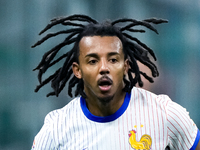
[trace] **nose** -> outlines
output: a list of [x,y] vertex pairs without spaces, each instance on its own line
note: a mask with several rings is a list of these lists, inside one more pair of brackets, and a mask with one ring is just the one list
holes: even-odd
[[102,60],[100,64],[100,66],[99,73],[102,75],[107,74],[111,73],[110,72],[107,61],[106,60]]

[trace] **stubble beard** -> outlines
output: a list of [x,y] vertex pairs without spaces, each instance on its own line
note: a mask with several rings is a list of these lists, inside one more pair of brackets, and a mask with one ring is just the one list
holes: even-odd
[[97,97],[97,98],[101,104],[106,105],[110,103],[113,99],[114,98],[114,94],[110,96],[101,97]]

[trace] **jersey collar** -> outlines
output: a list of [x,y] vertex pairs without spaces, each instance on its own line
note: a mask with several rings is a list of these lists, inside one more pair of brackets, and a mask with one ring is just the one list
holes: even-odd
[[123,103],[121,107],[113,114],[109,116],[102,117],[96,116],[92,114],[91,114],[86,105],[86,102],[84,98],[82,96],[80,99],[80,104],[83,112],[86,117],[90,120],[101,123],[109,122],[113,121],[121,116],[126,110],[129,104],[131,95],[132,94],[126,93],[126,95]]

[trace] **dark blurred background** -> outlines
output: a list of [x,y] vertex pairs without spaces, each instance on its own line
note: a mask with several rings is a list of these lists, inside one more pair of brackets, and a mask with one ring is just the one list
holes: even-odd
[[[170,0],[103,0],[47,0],[33,0],[35,1],[21,0],[14,1],[8,0],[0,0],[0,149],[9,150],[14,150],[31,149],[32,144],[34,137],[43,125],[44,118],[49,111],[62,107],[72,99],[68,97],[65,89],[58,98],[54,97],[46,98],[46,94],[51,91],[50,85],[43,88],[37,93],[33,92],[38,83],[37,78],[37,72],[31,71],[38,63],[41,59],[43,54],[62,39],[56,38],[46,42],[40,46],[34,49],[29,48],[42,37],[37,35],[49,22],[53,17],[70,15],[76,13],[80,13],[88,15],[100,21],[107,19],[117,19],[123,17],[128,17],[141,20],[153,17],[169,19],[169,23],[155,26],[159,30],[159,35],[147,30],[146,34],[137,34],[136,36],[154,50],[158,59],[157,63],[160,73],[160,77],[156,79],[154,84],[150,85],[148,83],[143,87],[158,94],[168,94],[172,100],[180,104],[189,111],[191,117],[200,129],[200,89],[200,83],[199,79],[200,73],[200,7],[200,0],[195,0],[191,1],[185,0],[178,1]],[[56,27],[50,31],[55,31],[60,28]]]

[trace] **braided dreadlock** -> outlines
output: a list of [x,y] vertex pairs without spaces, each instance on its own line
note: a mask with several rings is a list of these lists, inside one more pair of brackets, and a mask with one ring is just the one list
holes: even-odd
[[[51,87],[55,90],[47,95],[47,97],[53,95],[58,96],[65,86],[68,81],[68,93],[72,98],[72,88],[77,84],[75,92],[75,97],[79,94],[85,98],[86,96],[84,92],[84,84],[82,79],[76,78],[73,74],[72,67],[72,63],[75,62],[79,63],[78,59],[79,53],[79,43],[83,36],[92,36],[96,35],[103,36],[117,36],[121,41],[123,46],[123,50],[125,57],[129,59],[130,68],[128,71],[128,76],[129,80],[124,79],[125,86],[124,90],[129,93],[134,85],[137,83],[142,87],[143,83],[140,75],[143,75],[149,82],[153,82],[153,79],[143,72],[139,70],[136,59],[145,65],[150,68],[153,77],[157,77],[159,74],[157,68],[151,61],[148,56],[149,54],[156,60],[153,50],[136,38],[131,36],[128,32],[138,32],[142,33],[146,31],[144,30],[133,29],[133,27],[138,26],[143,26],[153,31],[158,34],[157,30],[150,24],[157,24],[169,22],[166,20],[153,18],[140,21],[125,18],[116,20],[112,22],[111,21],[107,21],[100,23],[90,17],[85,15],[76,14],[66,17],[56,18],[51,21],[39,34],[40,35],[52,27],[56,25],[60,24],[64,26],[73,26],[73,28],[64,30],[54,33],[50,33],[48,34],[32,46],[32,48],[37,46],[41,44],[45,41],[52,37],[62,34],[68,34],[64,41],[60,43],[44,54],[42,60],[34,70],[39,70],[38,75],[38,79],[40,84],[36,87],[35,92],[36,92],[42,87],[51,81]],[[49,68],[54,65],[62,59],[65,59],[63,66],[58,69],[54,73],[44,80],[42,82],[42,76],[46,71]],[[58,58],[55,59],[56,54],[65,46],[71,44],[74,43],[74,45],[72,49]],[[117,26],[120,23],[126,25],[122,27]],[[132,73],[136,74],[133,78]],[[78,23],[82,22],[82,24]]]

